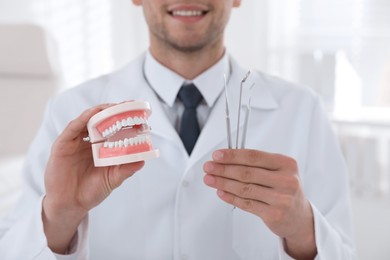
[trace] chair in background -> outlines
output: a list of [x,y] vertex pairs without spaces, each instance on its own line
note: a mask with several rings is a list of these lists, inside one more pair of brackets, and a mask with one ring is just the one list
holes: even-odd
[[43,111],[49,97],[56,93],[59,88],[59,79],[57,71],[57,64],[54,53],[54,45],[45,32],[41,27],[29,24],[0,24],[0,118],[2,127],[0,127],[0,158],[24,155],[41,122]]
[[12,207],[20,191],[20,172],[23,158],[41,123],[45,105],[50,97],[58,91],[60,80],[57,73],[58,69],[56,58],[55,44],[50,39],[42,28],[36,25],[28,24],[0,24],[0,130],[0,218],[6,214]]

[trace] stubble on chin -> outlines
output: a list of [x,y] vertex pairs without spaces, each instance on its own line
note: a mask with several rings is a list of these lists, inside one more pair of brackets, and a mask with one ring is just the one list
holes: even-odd
[[206,32],[205,35],[196,36],[189,33],[190,36],[186,38],[185,36],[180,37],[176,37],[169,32],[170,31],[166,31],[161,34],[156,36],[159,38],[160,43],[162,42],[167,48],[169,50],[189,54],[193,53],[197,53],[207,48],[211,48],[215,45],[218,40],[219,34],[214,31],[210,32]]

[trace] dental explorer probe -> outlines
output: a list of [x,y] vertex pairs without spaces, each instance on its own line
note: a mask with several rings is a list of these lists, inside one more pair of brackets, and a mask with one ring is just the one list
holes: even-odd
[[247,104],[245,108],[245,115],[244,122],[243,133],[241,145],[241,149],[244,149],[245,147],[247,133],[248,129],[248,125],[251,109],[251,104],[252,90],[255,85],[255,83],[253,83],[250,88],[249,91],[249,99]]
[[236,149],[238,149],[239,137],[240,122],[241,110],[242,98],[242,94],[243,86],[245,82],[249,76],[251,72],[250,70],[249,70],[246,75],[242,80],[240,86],[240,93],[239,100],[238,113],[237,126],[236,143]]
[[231,149],[232,147],[231,129],[230,118],[229,105],[229,101],[227,87],[227,83],[226,74],[224,74],[224,80],[225,98],[225,110],[226,120],[227,134],[228,148]]

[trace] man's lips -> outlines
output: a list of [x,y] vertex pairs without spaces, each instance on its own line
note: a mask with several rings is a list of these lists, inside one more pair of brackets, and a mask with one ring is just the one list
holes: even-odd
[[206,6],[196,5],[173,5],[175,6],[170,6],[168,9],[168,13],[175,18],[182,19],[192,19],[201,18],[206,15],[209,11],[207,7]]
[[202,16],[206,14],[207,13],[206,11],[198,10],[176,10],[169,12],[172,16],[183,17],[200,16]]

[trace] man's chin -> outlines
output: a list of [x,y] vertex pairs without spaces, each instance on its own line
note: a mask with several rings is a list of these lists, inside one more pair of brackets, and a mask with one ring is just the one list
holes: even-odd
[[215,45],[218,40],[216,39],[215,35],[209,35],[206,38],[205,35],[197,33],[185,34],[170,35],[166,32],[165,34],[157,35],[156,39],[162,44],[174,51],[191,54],[189,53],[198,53],[203,50],[212,48],[212,45]]
[[180,52],[187,53],[196,53],[201,51],[207,48],[207,47],[210,43],[210,41],[199,41],[199,39],[198,39],[189,38],[184,41],[176,41],[170,40],[172,41],[167,41],[167,44],[173,49]]
[[180,52],[187,53],[195,53],[199,52],[205,48],[205,45],[190,45],[170,44],[173,49]]

